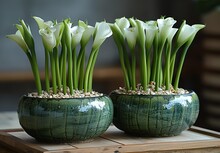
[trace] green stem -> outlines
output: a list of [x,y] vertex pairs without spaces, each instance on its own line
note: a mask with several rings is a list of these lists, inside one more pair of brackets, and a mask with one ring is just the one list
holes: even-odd
[[55,62],[56,76],[58,87],[59,90],[61,90],[61,78],[60,73],[59,62],[59,58],[58,47],[55,47],[54,54]]
[[175,66],[176,60],[176,54],[173,54],[173,56],[171,56],[171,58],[170,62],[171,60],[170,65],[170,81],[172,84],[173,80],[174,76],[173,77],[174,73]]
[[172,84],[173,80],[173,77],[175,65],[176,58],[176,54],[180,47],[175,46],[174,48],[174,52],[173,50],[170,61],[170,81]]
[[119,55],[120,59],[121,66],[123,71],[125,84],[126,89],[129,90],[130,88],[130,84],[128,74],[127,69],[125,65],[124,55],[123,48],[122,46],[118,44],[117,46],[118,46]]
[[85,48],[83,48],[80,52],[80,53],[77,60],[77,72],[79,80],[79,89],[82,90],[83,90],[84,82],[84,72],[85,58]]
[[157,60],[158,54],[158,35],[156,32],[155,37],[155,39],[153,43],[153,50],[154,48],[153,57],[152,68],[151,77],[151,81],[154,81],[155,83],[156,79],[157,66],[158,60],[157,62],[158,58]]
[[177,71],[176,76],[176,78],[174,84],[174,89],[177,90],[179,83],[179,81],[181,73],[185,58],[187,51],[191,43],[192,42],[188,43],[187,43],[184,48],[181,56]]
[[63,89],[63,93],[66,94],[67,92],[67,86],[65,85],[67,85],[66,81],[67,83],[66,78],[66,63],[67,53],[67,49],[65,45],[62,47],[64,47],[63,50],[63,62],[62,67],[63,65],[62,71],[62,75]]
[[158,48],[157,52],[158,51],[157,61],[157,65],[156,80],[156,85],[155,90],[158,91],[162,84],[163,76],[162,61],[162,55],[164,46],[166,41],[165,40],[162,40],[158,41],[159,50]]
[[[174,84],[174,89],[177,90],[179,83],[180,76],[184,62],[186,54],[188,50],[188,49],[192,42],[195,37],[196,33],[194,33],[186,43],[184,46],[180,60],[180,61],[177,71],[176,78]],[[175,48],[177,48],[175,54],[179,48],[177,47]]]
[[50,59],[51,67],[51,71],[52,83],[53,93],[56,94],[57,92],[56,76],[56,72],[55,63],[54,59],[53,52],[48,53],[50,54]]
[[158,90],[161,85],[161,80],[160,82],[161,78],[161,65],[162,55],[162,51],[161,50],[163,49],[161,49],[158,54],[157,61],[157,65],[156,78],[155,82],[156,82],[155,90],[158,91]]
[[153,55],[153,59],[152,68],[151,77],[151,81],[154,81],[155,83],[156,79],[156,75],[157,69],[156,71],[157,65],[157,54],[158,54],[156,50]]
[[46,92],[48,92],[49,94],[50,89],[50,85],[49,70],[49,53],[46,49],[45,51],[45,84]]
[[27,55],[29,60],[31,64],[33,75],[34,73],[35,82],[37,89],[38,95],[42,94],[42,88],[41,83],[40,76],[38,68],[37,62],[35,57],[32,58],[32,57],[28,51]]
[[73,56],[72,54],[73,58],[72,56],[73,60],[73,87],[74,89],[78,89],[78,85],[77,80],[78,76],[77,69],[77,61],[76,48],[74,48],[73,51]]
[[147,68],[146,53],[145,42],[146,44],[145,40],[146,36],[145,35],[145,31],[141,23],[142,22],[137,22],[138,31],[139,39],[139,43],[141,51],[140,52],[140,66],[141,80],[141,84],[144,90],[147,90]]
[[132,90],[135,90],[136,88],[136,60],[134,47],[131,51],[132,57],[131,61],[132,59],[132,71],[131,69],[132,75],[132,82],[131,80],[132,84]]
[[150,53],[147,53],[147,58],[146,56],[147,62],[146,61],[147,64],[147,86],[150,82],[151,70],[151,64]]
[[171,85],[170,78],[170,63],[171,49],[171,45],[167,43],[167,45],[166,49],[167,47],[166,52],[167,50],[166,54],[165,67],[165,73],[164,71],[165,75],[165,78],[164,83],[165,81],[166,90],[169,90],[170,88],[170,83]]
[[73,93],[73,63],[72,59],[73,61],[72,56],[72,51],[70,47],[67,47],[67,51],[68,57],[67,55],[68,59],[68,84],[71,96]]
[[63,71],[63,51],[64,53],[63,49],[64,51],[64,47],[62,47],[61,52],[59,58],[59,69],[60,73],[61,87],[62,85],[62,79],[63,75],[62,77]]
[[144,44],[141,48],[141,53],[140,57],[141,55],[140,59],[141,57],[140,62],[141,62],[140,65],[141,79],[141,84],[144,90],[147,90],[147,70],[146,55],[146,51],[144,46],[145,46]]
[[95,57],[96,50],[92,50],[90,55],[89,58],[85,73],[84,84],[84,92],[88,92],[89,90],[89,78],[90,72],[92,65],[93,60]]
[[[127,72],[129,83],[130,85],[132,81],[132,76],[131,65],[130,65],[128,53],[124,44],[122,44],[123,50],[124,59],[126,68],[127,68]],[[130,90],[130,87],[129,88]]]
[[90,93],[92,90],[93,75],[93,73],[94,69],[98,54],[99,50],[99,48],[95,53],[93,58],[92,63],[89,74],[89,81],[88,85],[89,83],[88,90]]
[[82,88],[84,87],[79,84],[83,84],[83,80],[82,82],[83,78],[84,70],[85,54],[85,48],[81,43],[81,47],[77,58],[77,73],[76,71],[77,75],[77,79],[79,80],[78,85],[80,90],[84,89]]

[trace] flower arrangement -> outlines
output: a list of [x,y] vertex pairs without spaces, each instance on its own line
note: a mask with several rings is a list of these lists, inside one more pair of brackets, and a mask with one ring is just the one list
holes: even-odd
[[[83,21],[79,20],[77,25],[73,26],[73,24],[70,19],[66,19],[61,22],[53,21],[46,21],[36,16],[32,18],[34,18],[38,25],[40,34],[45,51],[45,92],[42,90],[42,86],[36,55],[34,38],[33,38],[30,27],[22,20],[20,20],[20,24],[16,24],[17,32],[11,35],[7,35],[7,37],[16,42],[21,48],[27,56],[30,62],[35,81],[38,96],[42,95],[42,93],[47,93],[51,96],[61,92],[64,95],[75,95],[78,93],[82,94],[92,92],[92,82],[93,72],[96,61],[99,51],[100,47],[105,40],[107,38],[111,36],[112,32],[109,26],[106,22],[97,22],[94,27],[89,25]],[[92,45],[87,63],[85,57],[88,44],[92,38]],[[52,80],[50,83],[50,79]]]
[[[137,91],[142,94],[154,94],[158,93],[165,94],[164,90],[168,94],[178,93],[179,89],[179,81],[180,77],[186,54],[196,35],[198,31],[205,27],[204,25],[200,24],[195,24],[191,26],[187,24],[185,20],[184,20],[179,28],[175,28],[173,27],[176,22],[177,21],[170,17],[167,18],[163,17],[154,21],[147,21],[145,22],[137,19],[131,18],[127,18],[123,17],[115,20],[116,23],[110,24],[111,29],[113,33],[114,40],[118,48],[121,66],[123,71],[124,76],[125,88],[121,88],[121,91],[126,92],[132,91]],[[140,84],[137,84],[137,77],[136,79],[137,71],[137,64],[139,64],[140,72]],[[179,61],[177,61],[177,54],[181,55]]]

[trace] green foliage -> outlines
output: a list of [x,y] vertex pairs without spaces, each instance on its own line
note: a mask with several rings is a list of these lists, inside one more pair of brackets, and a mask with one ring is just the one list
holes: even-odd
[[[153,80],[156,84],[156,92],[163,85],[165,85],[168,91],[173,82],[175,91],[178,88],[179,80],[182,68],[187,51],[193,40],[197,32],[206,26],[197,24],[190,26],[183,21],[183,22],[180,28],[173,28],[173,26],[176,22],[172,17],[165,18],[163,17],[154,21],[146,21],[146,22],[136,19],[123,17],[123,18],[116,19],[114,24],[110,24],[113,33],[113,37],[118,48],[121,65],[124,75],[125,82],[125,86],[127,90],[136,90],[137,81],[136,77],[137,73],[136,70],[137,61],[139,61],[140,73],[140,83],[143,88],[143,90],[147,90],[149,84]],[[179,64],[176,60],[177,54],[180,54],[180,59]],[[174,74],[174,69],[176,65],[177,67],[176,74]],[[174,80],[173,76],[177,76]]]
[[[56,94],[57,90],[62,91],[65,95],[68,91],[66,90],[69,89],[69,93],[72,94],[74,90],[83,90],[84,92],[88,92],[92,91],[92,80],[93,72],[96,61],[98,54],[100,48],[105,39],[111,36],[112,32],[108,24],[105,22],[96,23],[95,28],[82,21],[78,21],[78,25],[73,26],[73,24],[70,19],[66,19],[59,23],[50,21],[45,21],[38,17],[33,17],[37,23],[39,28],[39,33],[42,39],[45,51],[45,89],[48,93],[52,89],[53,93]],[[28,27],[22,19],[19,24],[16,25],[17,31],[16,33],[11,35],[7,35],[7,37],[16,42],[26,54],[30,62],[34,76],[38,93],[38,94],[42,94],[42,90],[41,83],[36,56],[34,44],[34,40],[29,25]],[[89,54],[89,58],[87,63],[85,57],[86,47],[91,38],[93,43]]]

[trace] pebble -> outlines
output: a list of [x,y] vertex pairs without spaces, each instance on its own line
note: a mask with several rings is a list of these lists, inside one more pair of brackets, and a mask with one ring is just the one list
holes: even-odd
[[170,89],[168,90],[165,89],[165,86],[160,87],[157,92],[156,90],[155,92],[155,82],[150,82],[150,84],[149,84],[147,89],[145,90],[143,90],[143,87],[139,84],[137,85],[137,89],[135,90],[126,90],[125,88],[119,87],[119,89],[115,90],[117,93],[121,94],[138,95],[176,95],[189,93],[188,91],[181,88],[179,88],[176,90],[175,91],[172,85],[170,85]]
[[84,91],[82,90],[75,90],[74,89],[73,94],[70,94],[68,89],[66,94],[65,94],[62,92],[63,90],[58,91],[57,94],[53,94],[52,89],[49,93],[45,91],[43,91],[41,95],[37,95],[39,94],[36,92],[28,93],[28,97],[44,98],[79,98],[90,97],[94,97],[103,96],[103,94],[98,92],[93,91],[84,93]]

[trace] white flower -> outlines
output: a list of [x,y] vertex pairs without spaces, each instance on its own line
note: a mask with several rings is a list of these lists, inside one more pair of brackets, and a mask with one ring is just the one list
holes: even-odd
[[124,17],[123,17],[119,19],[114,20],[117,22],[115,22],[120,29],[122,33],[124,33],[124,29],[126,29],[130,27],[130,23],[128,19]]
[[146,48],[149,49],[150,49],[151,46],[155,37],[155,36],[158,31],[158,29],[156,21],[148,21],[145,23],[143,23],[145,29],[146,39]]
[[137,39],[138,31],[137,27],[134,27],[130,28],[125,28],[124,30],[124,34],[127,40],[129,48],[132,50],[135,48],[136,43]]
[[191,26],[185,23],[185,21],[184,21],[181,26],[178,32],[177,42],[177,46],[179,46],[179,47],[183,45],[192,35],[194,31],[194,28]]
[[177,28],[171,28],[167,38],[168,42],[171,43],[174,36],[178,30]]
[[82,35],[81,42],[80,42],[82,46],[86,46],[86,45],[90,39],[90,38],[93,34],[95,30],[95,28],[91,26],[87,25],[87,27],[85,27],[85,29]]
[[95,30],[96,28],[95,33],[94,39],[93,46],[92,45],[93,49],[96,49],[100,47],[103,42],[104,42],[106,38],[110,37],[112,34],[112,32],[109,26],[106,22],[99,22],[101,23],[96,23],[95,28]]
[[21,34],[29,49],[33,51],[34,49],[34,42],[32,34],[29,26],[25,24],[26,23],[22,20],[20,20],[21,25],[16,25],[17,29],[19,30]]
[[28,53],[28,49],[29,50],[27,45],[25,41],[24,40],[23,36],[22,36],[20,31],[18,30],[15,34],[7,35],[7,39],[8,38],[16,42],[22,49],[25,53]]
[[37,23],[39,27],[39,29],[45,29],[49,27],[50,28],[54,26],[52,25],[54,25],[52,21],[48,21],[44,22],[44,20],[39,17],[34,16],[33,18],[34,18]]
[[37,23],[39,27],[39,34],[41,35],[44,46],[47,51],[53,51],[53,48],[57,45],[58,45],[61,38],[59,37],[59,33],[57,30],[57,36],[58,38],[55,37],[55,31],[60,28],[59,27],[58,25],[55,29],[53,22],[51,21],[44,22],[44,20],[38,17],[35,16],[33,17]]
[[83,27],[78,26],[74,26],[71,30],[72,40],[72,46],[74,49],[77,45],[78,44],[80,43],[83,33],[85,30]]
[[63,24],[61,23],[57,23],[59,24],[55,24],[54,27],[56,29],[54,33],[56,40],[56,46],[58,46],[60,44],[63,32],[64,28]]
[[205,26],[206,25],[200,24],[195,24],[191,26],[195,29],[194,30],[193,35],[195,36],[199,30],[203,29]]
[[203,24],[196,24],[191,26],[187,24],[185,24],[185,21],[184,21],[180,29],[179,30],[177,40],[177,46],[180,47],[184,44],[191,39],[193,39],[198,31],[206,26],[202,25]]
[[169,17],[165,19],[161,18],[163,19],[157,19],[158,28],[159,32],[159,38],[158,36],[159,40],[159,46],[162,47],[163,47],[164,44],[169,34],[171,29],[176,22],[176,20],[172,19],[174,18]]
[[72,24],[73,23],[69,22],[69,20],[64,20],[63,24],[64,22],[64,32],[63,33],[66,45],[68,46],[66,47],[71,47],[71,38]]
[[146,36],[145,31],[145,23],[143,21],[139,20],[136,19],[136,22],[138,30],[138,40],[141,46],[142,46],[142,50],[144,46],[145,47]]
[[54,30],[52,29],[46,28],[48,29],[41,29],[40,28],[39,33],[42,37],[42,39],[45,49],[48,51],[53,51],[53,49],[56,45],[56,39],[54,34],[55,28]]

